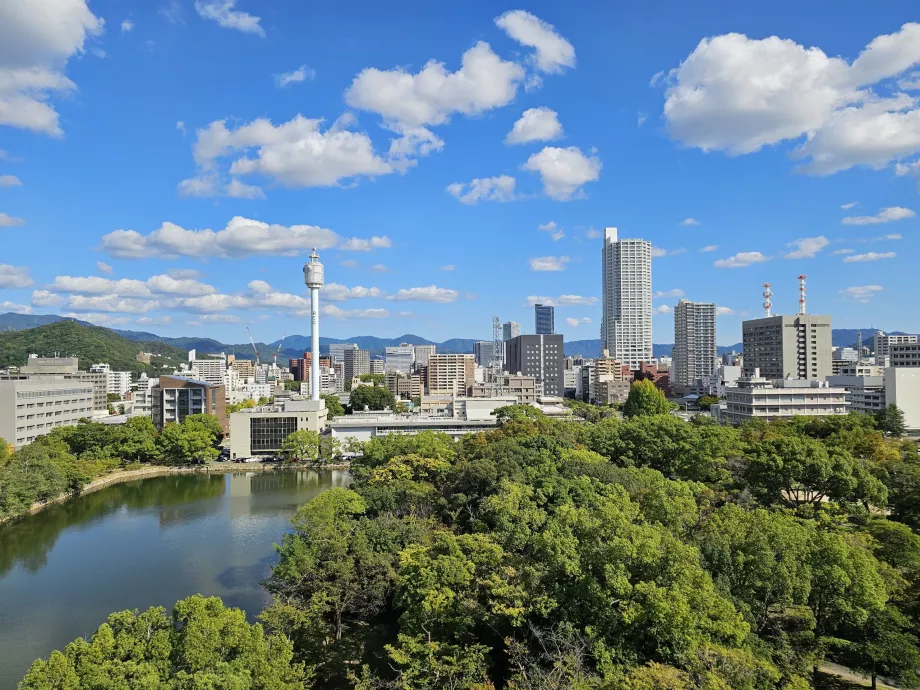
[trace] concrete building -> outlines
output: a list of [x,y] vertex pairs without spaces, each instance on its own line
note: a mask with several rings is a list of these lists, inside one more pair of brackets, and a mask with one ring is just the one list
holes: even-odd
[[631,382],[623,380],[613,380],[608,378],[604,378],[595,384],[595,394],[594,403],[602,405],[619,404],[625,402],[629,394],[631,387]]
[[534,304],[535,316],[535,333],[538,335],[551,335],[555,333],[554,326],[554,307],[548,305]]
[[60,377],[35,375],[0,379],[0,438],[18,448],[28,445],[39,436],[49,433],[54,427],[75,425],[80,419],[93,417],[95,386],[91,383],[65,379]]
[[421,376],[417,375],[404,375],[394,371],[386,372],[386,387],[397,399],[410,400],[417,398],[421,398],[424,393],[424,382]]
[[789,316],[774,316],[744,321],[742,325],[744,358],[743,369],[745,376],[752,376],[755,370],[759,370],[762,377],[772,380],[785,379],[824,380],[832,374],[831,317],[827,315],[798,314]]
[[[349,439],[365,442],[374,438],[394,434],[415,435],[424,431],[444,433],[456,439],[467,434],[493,430],[497,427],[497,419],[490,412],[497,407],[514,404],[513,400],[495,399],[464,399],[462,406],[465,412],[464,417],[440,416],[421,414],[397,414],[390,412],[356,412],[351,415],[336,418],[327,424],[332,437],[344,442]],[[444,409],[449,414],[453,407],[453,401],[447,403]],[[466,418],[465,414],[473,414],[473,419]]]
[[735,387],[739,378],[742,376],[742,367],[735,365],[727,365],[721,364],[715,368],[708,378],[708,385],[701,387],[693,392],[701,394],[713,395],[720,398],[724,397],[728,388]]
[[382,374],[386,373],[386,365],[385,360],[379,359],[370,359],[370,374]]
[[826,381],[791,379],[784,379],[773,381],[761,376],[755,371],[753,375],[740,378],[736,387],[726,389],[727,407],[721,415],[728,424],[737,424],[754,418],[768,421],[791,418],[798,415],[815,417],[847,414],[849,407],[846,399],[847,391],[843,388],[829,386]]
[[78,357],[40,357],[30,353],[26,365],[19,368],[19,374],[29,376],[50,376],[59,377],[69,381],[76,381],[93,384],[94,389],[93,404],[93,416],[107,415],[107,398],[108,382],[107,375],[102,372],[79,371]]
[[698,379],[709,378],[718,360],[716,338],[716,304],[693,302],[682,298],[674,309],[674,325],[675,341],[670,378],[672,389],[681,394],[691,390]]
[[332,361],[344,362],[345,357],[345,353],[351,350],[358,350],[358,345],[354,343],[334,343],[329,345],[329,349],[330,357],[334,360]]
[[392,372],[406,375],[411,374],[415,359],[414,346],[403,343],[399,346],[385,348],[385,361],[384,372]]
[[103,363],[92,365],[89,370],[90,373],[98,373],[105,374],[106,378],[106,390],[107,394],[111,394],[118,395],[123,401],[131,387],[131,373],[124,371],[112,371],[110,365]]
[[908,368],[890,367],[885,370],[885,382],[886,404],[895,405],[904,413],[905,426],[909,435],[916,436],[920,433],[920,368],[912,367]]
[[250,360],[238,359],[234,357],[233,361],[229,363],[229,367],[235,370],[242,379],[250,379],[254,378],[255,371],[254,370],[254,362]]
[[851,363],[847,366],[842,368],[841,373],[827,378],[828,384],[833,387],[845,389],[849,410],[869,414],[875,414],[886,407],[885,377],[885,368],[880,366]]
[[198,380],[204,381],[214,386],[222,386],[226,387],[227,383],[226,372],[226,356],[222,354],[218,357],[212,358],[196,358],[189,361],[189,367],[191,371],[190,378],[194,378]]
[[475,383],[475,362],[473,356],[468,354],[436,354],[429,357],[428,368],[428,393],[433,396],[446,395],[461,396],[465,397],[470,386]]
[[231,459],[278,455],[285,439],[292,433],[299,430],[322,432],[325,428],[328,414],[323,400],[315,401],[307,399],[291,399],[276,405],[247,409],[230,415],[230,449]]
[[915,342],[909,342],[891,343],[888,345],[887,356],[889,362],[888,366],[895,367],[920,367],[920,343]]
[[[494,343],[491,341],[476,341],[473,346],[474,360],[479,367],[492,368],[493,359]],[[503,363],[500,360],[499,364]]]
[[506,368],[509,373],[533,376],[542,387],[542,395],[563,397],[565,389],[564,382],[564,354],[563,335],[522,335],[512,339],[506,343]]
[[650,242],[639,239],[619,239],[617,228],[607,227],[604,233],[602,252],[602,304],[601,349],[609,351],[612,357],[621,361],[632,369],[637,369],[640,363],[649,361],[653,358],[652,336],[651,246]]
[[538,397],[542,392],[538,393],[538,385],[535,377],[519,375],[504,375],[499,382],[478,383],[470,387],[469,398],[487,398],[512,397],[517,404],[527,404],[536,403]]
[[503,339],[505,342],[521,335],[520,324],[517,322],[509,321],[504,323],[502,327]]
[[888,335],[881,331],[876,331],[874,340],[875,356],[875,363],[882,366],[896,366],[888,361],[890,353],[890,346],[904,344],[914,344],[918,342],[918,335]]
[[362,350],[355,347],[343,350],[344,376],[346,381],[350,381],[361,375],[370,373],[370,354],[368,350]]
[[213,414],[226,432],[227,428],[226,401],[226,393],[223,385],[216,385],[203,381],[181,376],[161,376],[158,383],[152,390],[152,419],[159,430],[169,423],[181,423],[187,416],[197,414]]
[[133,395],[133,409],[136,414],[140,414],[148,417],[152,416],[153,400],[152,392],[154,388],[158,383],[158,379],[151,379],[147,377],[146,373],[142,373],[139,378]]
[[429,358],[436,353],[436,345],[415,345],[414,348],[415,363],[416,367],[424,367],[428,365]]

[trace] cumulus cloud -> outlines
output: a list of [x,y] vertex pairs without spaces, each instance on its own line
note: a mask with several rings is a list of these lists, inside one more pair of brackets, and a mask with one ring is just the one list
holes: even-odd
[[485,178],[476,178],[468,183],[453,183],[446,188],[447,192],[464,204],[472,205],[482,201],[507,202],[515,199],[516,178],[505,175],[495,177]]
[[848,248],[840,248],[842,249],[835,250],[831,252],[831,256],[839,255],[843,255],[854,254],[855,250]]
[[653,298],[681,298],[686,296],[686,294],[683,290],[679,289],[672,289],[667,291],[657,291],[653,294]]
[[589,182],[596,181],[599,177],[602,164],[597,155],[585,156],[578,147],[561,148],[553,147],[545,147],[541,151],[530,156],[521,169],[538,173],[541,177],[545,193],[551,198],[562,201],[569,200],[582,194],[581,186]]
[[118,316],[112,313],[80,313],[70,312],[63,315],[71,319],[77,319],[82,321],[86,321],[98,326],[114,326],[123,325],[129,323],[131,319],[125,316]]
[[861,303],[867,303],[871,301],[872,297],[884,289],[881,285],[867,285],[865,286],[855,286],[840,290],[840,294],[846,299]]
[[240,323],[244,320],[240,316],[228,314],[205,314],[198,316],[196,320],[201,323]]
[[603,237],[601,231],[595,228],[591,227],[585,233],[585,238],[590,240],[597,239]]
[[557,297],[545,296],[527,296],[527,304],[530,306],[537,304],[556,307],[573,306],[591,306],[597,304],[599,300],[597,297],[593,297],[565,294]]
[[847,256],[842,260],[846,263],[865,262],[870,262],[887,259],[894,258],[898,255],[894,252],[884,252],[880,253],[872,252],[860,254],[854,254]]
[[265,33],[260,24],[260,18],[236,9],[237,0],[195,0],[194,5],[197,13],[204,19],[216,22],[220,27],[258,35],[264,37]]
[[18,267],[7,264],[0,264],[0,288],[22,288],[27,287],[33,284],[28,267]]
[[21,128],[56,136],[62,135],[58,113],[49,102],[54,94],[66,94],[76,89],[76,85],[64,75],[64,69],[70,58],[84,53],[87,42],[103,33],[104,21],[91,12],[85,0],[35,0],[31,2],[4,0],[0,5],[0,124]]
[[372,287],[368,288],[361,286],[348,287],[337,283],[329,283],[324,286],[321,291],[321,298],[332,301],[342,301],[350,299],[371,298],[375,298],[383,296],[383,291],[376,287]]
[[96,264],[97,270],[103,273],[111,274],[115,271],[112,266],[102,261],[97,261]]
[[75,312],[95,312],[137,314],[143,314],[160,308],[161,304],[158,300],[152,300],[124,298],[117,294],[93,295],[74,294],[69,296],[65,300],[67,308]]
[[13,175],[0,175],[0,187],[8,187],[21,186],[22,184],[21,180],[17,177]]
[[338,249],[345,251],[359,251],[366,252],[381,248],[390,248],[393,244],[388,236],[373,236],[370,238],[350,238],[339,245]]
[[284,88],[292,84],[303,82],[315,78],[315,71],[306,65],[302,65],[296,69],[290,72],[278,74],[274,75],[276,85],[280,88]]
[[770,258],[758,251],[742,252],[726,258],[715,261],[714,266],[720,268],[740,268],[767,261]]
[[454,302],[458,298],[459,294],[456,290],[444,288],[440,288],[434,285],[424,287],[416,287],[398,290],[395,294],[389,296],[387,299],[398,301],[418,301],[444,303]]
[[47,290],[36,290],[32,292],[31,302],[33,306],[44,307],[54,307],[64,303],[64,298]]
[[845,225],[863,225],[878,224],[896,221],[914,217],[916,214],[913,210],[901,207],[889,207],[881,210],[878,214],[872,216],[852,216],[846,217],[841,221]]
[[571,260],[569,256],[546,256],[544,257],[537,257],[529,259],[529,264],[530,270],[539,272],[550,271],[564,271]]
[[716,316],[722,316],[735,315],[735,311],[729,307],[720,306],[716,308]]
[[568,325],[573,328],[577,328],[579,325],[588,324],[592,323],[591,319],[587,317],[575,318],[571,317],[567,317],[565,320]]
[[20,226],[25,225],[25,220],[22,218],[8,215],[5,213],[0,213],[0,228],[9,227],[16,227]]
[[747,154],[784,141],[803,140],[794,155],[804,160],[802,171],[824,175],[860,165],[878,168],[920,152],[920,100],[902,93],[878,95],[877,88],[892,88],[888,81],[920,63],[920,24],[907,23],[896,33],[875,37],[851,64],[841,57],[828,57],[819,47],[807,47],[775,36],[757,40],[735,33],[703,39],[682,63],[667,75],[664,114],[670,135],[686,145],[708,150],[721,150],[733,155]]
[[563,229],[558,226],[553,220],[547,223],[539,225],[538,230],[549,233],[553,241],[558,241],[566,236]]
[[665,315],[673,313],[673,308],[667,305],[660,305],[655,309],[655,313],[661,315]]
[[341,319],[375,319],[386,318],[390,316],[390,312],[386,309],[380,308],[376,308],[349,310],[344,310],[334,305],[326,305],[320,309],[324,315],[332,318]]
[[555,110],[545,107],[527,109],[514,124],[511,131],[505,137],[505,144],[522,144],[535,141],[549,141],[562,137],[563,129]]
[[708,245],[703,247],[698,251],[703,252],[710,252],[715,251],[719,249],[719,245]]
[[29,314],[33,311],[30,306],[16,303],[4,300],[5,301],[0,301],[0,312],[10,312],[22,314]]
[[808,238],[801,238],[787,244],[787,246],[794,249],[783,256],[787,259],[794,259],[813,258],[831,243],[824,235],[816,237]]
[[696,226],[701,225],[700,221],[692,217],[688,217],[681,221],[680,224],[682,226]]
[[120,28],[122,33],[126,33],[132,31],[135,25],[133,21],[129,19],[125,19],[121,24]]
[[161,295],[199,296],[218,292],[213,286],[190,279],[178,279],[165,274],[159,274],[144,281],[133,279],[122,279],[116,280],[92,276],[88,277],[57,276],[49,288],[57,292],[90,295],[114,295],[133,298]]
[[140,317],[135,320],[135,323],[145,326],[152,325],[166,325],[172,323],[172,317],[168,315],[156,317],[144,316],[146,317]]
[[535,50],[534,63],[541,72],[556,73],[575,66],[576,60],[574,47],[556,31],[554,26],[523,10],[511,10],[496,18],[495,23],[517,42]]
[[167,275],[178,280],[194,280],[201,277],[201,273],[195,269],[185,268],[183,269],[177,268],[167,270]]
[[246,184],[235,178],[232,178],[226,189],[226,196],[231,198],[252,199],[265,199],[266,195],[260,187]]

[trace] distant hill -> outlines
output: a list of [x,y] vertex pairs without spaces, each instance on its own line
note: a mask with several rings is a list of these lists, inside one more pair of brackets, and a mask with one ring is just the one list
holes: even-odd
[[7,312],[0,315],[0,332],[4,332],[15,331],[37,327],[65,320],[69,320],[86,326],[93,325],[88,322],[75,319],[71,319],[58,315],[35,315]]
[[[186,351],[158,341],[131,341],[109,329],[90,325],[85,325],[69,320],[61,320],[42,326],[4,333],[0,333],[0,368],[25,365],[29,354],[33,353],[43,356],[77,356],[82,370],[95,363],[108,363],[115,370],[157,374],[167,365],[175,365],[186,360]],[[153,365],[146,365],[136,361],[136,356],[140,351],[150,352],[161,356],[153,358]]]

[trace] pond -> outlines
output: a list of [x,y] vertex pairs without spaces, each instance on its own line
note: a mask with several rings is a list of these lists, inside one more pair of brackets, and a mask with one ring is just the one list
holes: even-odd
[[91,634],[111,611],[156,606],[170,608],[179,599],[197,593],[220,596],[226,604],[244,609],[252,621],[267,601],[260,584],[277,558],[273,547],[290,528],[289,520],[298,507],[325,489],[349,484],[349,476],[345,471],[285,471],[171,475],[117,484],[50,508],[16,522],[0,526],[0,690],[14,689],[33,660],[63,647],[74,638]]

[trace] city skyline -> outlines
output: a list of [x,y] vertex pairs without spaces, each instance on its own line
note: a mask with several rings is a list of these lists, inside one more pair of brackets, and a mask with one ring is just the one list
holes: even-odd
[[[776,314],[796,314],[796,275],[809,274],[809,313],[833,315],[834,327],[920,332],[920,316],[911,308],[910,255],[916,255],[920,33],[907,2],[847,9],[847,23],[824,22],[834,4],[731,8],[664,3],[672,21],[662,28],[651,11],[586,3],[579,15],[546,1],[510,6],[383,8],[360,2],[355,14],[253,2],[35,0],[49,12],[15,12],[0,1],[0,76],[19,76],[0,95],[0,312],[57,313],[116,328],[244,342],[247,324],[262,342],[309,331],[309,301],[300,268],[316,245],[328,275],[321,297],[324,336],[415,334],[437,341],[455,337],[490,339],[492,317],[532,325],[535,302],[555,306],[555,330],[568,341],[599,338],[602,299],[598,250],[604,226],[653,243],[653,342],[673,343],[673,308],[682,297],[719,306],[719,345],[741,342],[741,320],[760,317],[761,284],[772,283]],[[786,82],[760,87],[739,76],[748,63],[786,76]],[[895,129],[894,143],[872,139],[882,118]],[[762,117],[746,116],[743,104],[756,98],[763,102]]]

